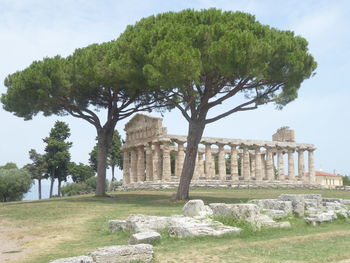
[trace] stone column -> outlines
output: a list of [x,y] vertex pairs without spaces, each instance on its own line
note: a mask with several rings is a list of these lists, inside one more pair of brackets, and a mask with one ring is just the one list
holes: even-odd
[[196,161],[195,164],[195,168],[193,176],[193,180],[198,180],[200,176],[200,172],[199,161],[199,155],[197,151]]
[[266,151],[265,153],[261,153],[261,165],[262,169],[261,170],[262,178],[263,180],[266,179],[266,157],[265,159],[266,155]]
[[135,148],[132,148],[130,154],[130,167],[131,165],[130,174],[130,183],[138,182],[137,181],[137,153]]
[[294,181],[295,180],[294,163],[294,149],[289,148],[288,151],[288,173],[289,179],[290,181]]
[[224,144],[218,144],[219,149],[218,156],[218,162],[219,180],[222,181],[226,181],[226,164],[225,155]]
[[315,172],[314,165],[314,150],[316,149],[311,149],[313,148],[309,149],[308,150],[308,162],[309,178],[311,184],[312,182],[312,184],[316,182]]
[[267,180],[274,180],[274,174],[273,159],[273,155],[272,148],[268,147],[266,147],[266,165]]
[[130,159],[129,154],[130,154],[128,150],[126,149],[124,149],[123,152],[123,184],[129,184],[130,182]]
[[283,155],[283,150],[280,148],[278,148],[277,153],[277,160],[278,176],[278,180],[282,180],[281,181],[285,179],[284,172]]
[[243,145],[243,164],[242,166],[243,170],[242,172],[244,180],[250,180],[250,165],[249,154],[248,147],[245,145]]
[[163,144],[163,157],[162,176],[162,180],[166,181],[170,181],[171,179],[171,165],[170,152],[169,143],[168,141],[164,141]]
[[298,175],[303,182],[305,179],[305,175],[304,170],[305,172],[304,161],[304,151],[303,149],[299,149],[297,150],[298,154]]
[[205,173],[206,179],[212,179],[214,177],[213,166],[213,161],[211,148],[211,144],[207,143],[205,145]]
[[251,178],[255,178],[256,180],[256,171],[255,158],[255,154],[250,153],[250,164]]
[[137,149],[137,180],[140,182],[145,181],[145,159],[144,146],[139,146]]
[[145,146],[146,154],[146,181],[153,181],[153,158],[152,149],[152,145],[151,143],[147,143]]
[[244,165],[243,158],[244,160],[243,150],[238,154],[240,158],[240,177],[243,178],[243,169],[244,171],[243,163]]
[[203,177],[205,176],[204,165],[204,161],[203,157],[204,153],[203,152],[199,152],[197,153],[198,155],[198,159],[199,173],[199,177]]
[[237,156],[238,158],[237,152],[236,145],[230,145],[231,147],[231,180],[233,181],[237,181],[239,180],[238,175],[238,167]]
[[255,175],[256,181],[262,181],[263,177],[262,166],[262,159],[260,151],[260,147],[258,145],[255,149]]
[[177,141],[178,145],[176,168],[175,174],[177,178],[180,178],[182,172],[184,160],[185,155],[184,148],[184,142],[180,141]]
[[153,181],[157,180],[161,180],[161,175],[162,171],[161,166],[162,168],[161,159],[161,153],[160,144],[159,142],[155,142],[154,145],[153,163]]

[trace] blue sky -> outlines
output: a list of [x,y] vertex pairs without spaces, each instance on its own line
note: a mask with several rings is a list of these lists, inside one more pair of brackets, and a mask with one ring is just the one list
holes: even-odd
[[[76,48],[117,38],[127,25],[134,23],[143,17],[167,11],[177,11],[187,8],[200,9],[214,7],[226,10],[238,10],[254,14],[260,22],[285,30],[293,30],[298,35],[305,37],[309,42],[310,51],[318,63],[316,76],[304,82],[300,90],[298,99],[288,105],[281,111],[275,110],[273,105],[264,106],[255,111],[238,113],[207,126],[204,135],[216,137],[269,140],[277,128],[287,125],[295,129],[297,142],[313,143],[318,148],[315,153],[316,169],[350,175],[349,161],[350,137],[350,111],[348,107],[350,100],[350,91],[347,79],[350,69],[350,1],[329,1],[274,1],[270,0],[244,1],[227,0],[217,1],[212,0],[192,1],[163,1],[150,0],[146,1],[66,0],[57,1],[37,0],[0,0],[0,93],[7,92],[1,81],[9,74],[27,67],[32,61],[59,54],[65,56],[71,54]],[[41,140],[48,135],[50,129],[58,118],[70,124],[72,135],[69,139],[73,142],[72,155],[73,161],[86,163],[96,135],[94,127],[84,121],[69,117],[46,117],[38,116],[30,121],[25,121],[0,108],[0,164],[14,162],[21,166],[28,162],[28,152],[32,147],[42,153],[44,145]],[[164,115],[164,124],[172,134],[186,134],[188,125],[177,110]],[[121,133],[127,120],[119,123],[117,127]],[[229,102],[221,107],[229,107]]]

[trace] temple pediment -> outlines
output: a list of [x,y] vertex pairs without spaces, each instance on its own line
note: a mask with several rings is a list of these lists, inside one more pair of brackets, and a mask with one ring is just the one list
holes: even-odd
[[153,138],[161,136],[166,134],[166,129],[162,125],[162,118],[152,117],[147,115],[141,114],[137,114],[125,125],[126,139],[126,144],[130,146],[137,143],[141,141],[146,142],[151,141]]

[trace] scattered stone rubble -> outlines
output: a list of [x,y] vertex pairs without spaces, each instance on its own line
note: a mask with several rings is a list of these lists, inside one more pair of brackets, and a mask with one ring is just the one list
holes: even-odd
[[85,256],[68,258],[51,261],[51,263],[94,263],[111,262],[109,263],[140,261],[143,262],[151,262],[153,258],[153,248],[152,244],[160,240],[161,236],[158,232],[167,230],[171,236],[182,238],[202,236],[219,236],[227,234],[239,234],[242,230],[239,228],[225,225],[212,219],[214,217],[228,217],[240,221],[248,222],[258,229],[262,227],[285,228],[291,226],[289,221],[281,222],[274,219],[282,219],[293,215],[304,218],[307,224],[316,225],[325,222],[330,222],[340,217],[346,218],[350,218],[350,200],[334,198],[324,198],[319,194],[282,194],[276,199],[259,199],[251,200],[245,204],[236,204],[214,203],[207,205],[201,200],[191,200],[186,203],[183,208],[183,215],[174,215],[169,217],[161,216],[154,216],[138,214],[132,214],[125,220],[109,220],[109,229],[111,232],[122,231],[133,233],[129,240],[129,245],[121,246],[112,246],[99,248]]
[[[349,218],[350,216],[350,200],[335,198],[324,198],[319,194],[282,194],[276,199],[271,199],[251,200],[250,203],[254,203],[260,207],[262,213],[270,216],[275,219],[279,219],[293,213],[295,216],[303,217],[308,224],[315,225],[326,222],[330,222],[337,219],[338,217]],[[284,212],[285,216],[281,217]]]
[[[174,236],[179,238],[200,236],[207,235],[218,236],[229,233],[239,233],[241,229],[234,227],[226,226],[219,222],[215,221],[210,218],[204,218],[199,215],[204,213],[202,210],[200,214],[199,212],[195,217],[188,217],[180,215],[176,215],[169,217],[153,216],[138,214],[129,215],[128,219],[126,221],[126,226],[125,230],[132,233],[142,233],[152,231],[161,231],[169,229],[169,233]],[[110,221],[110,228],[111,230],[111,225],[115,225],[116,222]],[[112,231],[116,231],[113,228]]]
[[290,222],[275,222],[269,215],[265,214],[261,214],[260,207],[257,205],[252,203],[244,204],[231,204],[217,203],[213,203],[209,205],[213,212],[213,216],[220,216],[229,217],[237,220],[238,221],[245,221],[252,224],[252,226],[258,229],[262,227],[290,227]]
[[[137,214],[132,214],[125,220],[111,220],[109,223],[109,228],[111,232],[122,230],[137,234],[169,230],[170,235],[180,238],[203,236],[220,236],[226,234],[239,234],[242,230],[239,228],[225,225],[211,218],[217,216],[229,217],[239,221],[245,221],[250,223],[259,230],[262,227],[290,227],[290,222],[276,222],[272,217],[267,214],[262,214],[260,206],[254,203],[244,204],[236,204],[214,203],[207,205],[201,200],[191,200],[183,206],[183,215],[174,215],[169,217],[159,216],[153,216]],[[276,206],[271,200],[269,207],[277,209],[270,209],[278,218],[282,218],[288,215],[292,210],[292,201],[279,201]],[[135,235],[129,240],[130,244],[134,244],[139,241],[134,240]],[[154,242],[152,238],[143,242],[150,243]],[[256,202],[262,204],[265,202],[257,200]],[[278,210],[280,208],[283,210]]]

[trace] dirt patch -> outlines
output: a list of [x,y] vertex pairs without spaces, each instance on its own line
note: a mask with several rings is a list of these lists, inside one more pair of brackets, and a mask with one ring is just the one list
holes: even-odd
[[25,237],[21,234],[28,229],[15,227],[8,223],[1,221],[0,226],[0,262],[10,262],[19,259],[23,257],[30,252],[30,249],[24,247],[25,242],[29,241],[31,238],[27,236]]

